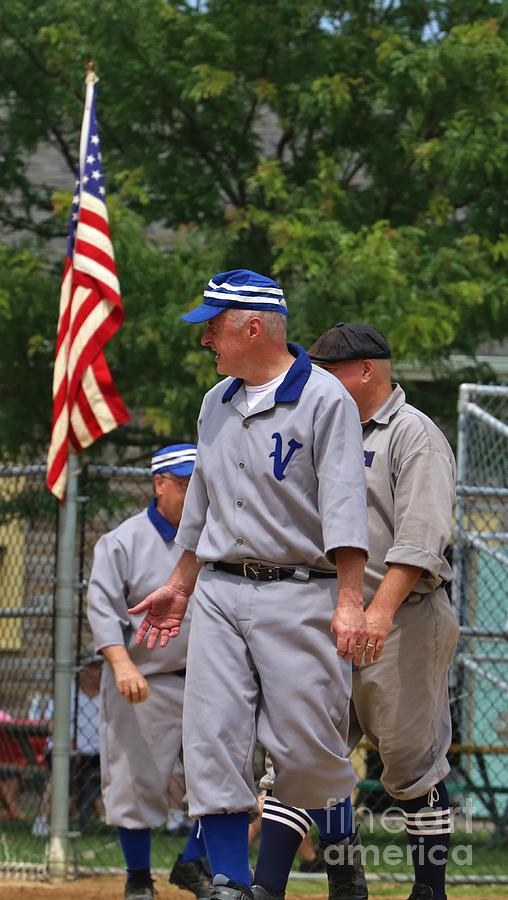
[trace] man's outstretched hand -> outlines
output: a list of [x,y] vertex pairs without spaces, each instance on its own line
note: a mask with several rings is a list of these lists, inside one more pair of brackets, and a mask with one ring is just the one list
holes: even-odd
[[147,612],[136,634],[136,644],[140,644],[148,633],[147,649],[153,649],[160,640],[160,647],[165,647],[170,639],[177,636],[187,609],[190,595],[183,587],[173,583],[168,583],[155,590],[136,606],[127,611],[134,615]]

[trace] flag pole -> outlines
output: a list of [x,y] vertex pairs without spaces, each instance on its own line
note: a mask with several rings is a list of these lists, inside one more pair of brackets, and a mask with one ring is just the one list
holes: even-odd
[[[72,682],[74,673],[73,638],[75,583],[75,565],[79,464],[77,456],[69,447],[67,481],[65,499],[59,510],[56,576],[54,645],[54,701],[50,835],[48,859],[48,873],[52,880],[64,880],[67,875],[67,854],[69,827],[71,703]],[[80,144],[80,192],[82,186],[86,149],[86,137],[88,133],[93,85],[98,80],[95,74],[93,61],[88,61],[85,66],[86,72],[86,97]]]
[[74,603],[75,591],[75,556],[77,517],[79,462],[77,455],[71,452],[68,459],[68,476],[65,501],[59,510],[56,579],[54,649],[55,653],[54,668],[54,698],[51,806],[51,818],[48,865],[50,879],[65,880],[67,873],[67,850],[69,826],[71,690],[74,671],[73,648]]

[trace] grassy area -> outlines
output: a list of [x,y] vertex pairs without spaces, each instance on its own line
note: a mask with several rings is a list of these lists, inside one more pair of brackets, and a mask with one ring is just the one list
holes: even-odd
[[[73,860],[78,867],[103,868],[124,868],[124,863],[115,828],[95,822],[93,831],[81,833],[71,833],[69,851]],[[47,839],[32,836],[30,824],[7,820],[1,823],[0,838],[0,863],[18,862],[36,864],[44,863],[47,852]],[[184,845],[186,839],[169,837],[163,829],[154,830],[152,841],[152,859],[154,868],[169,868]]]
[[[478,831],[473,834],[457,834],[453,836],[448,873],[461,877],[487,875],[508,875],[507,847],[492,847],[492,834]],[[110,868],[122,869],[124,864],[115,829],[94,822],[94,832],[78,834],[70,839],[70,850],[74,863],[81,868],[99,869]],[[366,852],[366,870],[371,873],[410,874],[412,869],[406,858],[406,843],[404,834],[389,835],[379,829],[372,835],[363,833],[362,837]],[[0,863],[21,862],[40,864],[45,860],[47,844],[46,839],[32,837],[29,824],[3,821],[0,835]],[[168,870],[185,843],[184,838],[170,838],[162,828],[153,833],[152,859],[154,869]],[[324,893],[325,885],[323,879],[291,880],[291,891],[297,893]],[[508,886],[499,886],[495,888],[497,896],[508,896]],[[386,886],[376,884],[376,894]],[[468,894],[474,889],[468,887]]]
[[[460,900],[466,896],[472,900],[486,900],[492,898],[508,898],[508,885],[457,885],[453,886],[447,885],[447,895],[450,900]],[[313,895],[323,898],[327,893],[325,880],[306,879],[305,881],[290,881],[287,892],[287,899]],[[379,883],[369,883],[369,893],[371,897],[380,898],[409,897],[411,884],[401,884]]]
[[[456,833],[452,837],[447,874],[463,877],[470,875],[508,875],[506,846],[492,846],[492,833],[481,831],[477,831],[472,834]],[[366,871],[375,872],[395,873],[399,874],[412,872],[411,860],[408,854],[405,834],[390,835],[381,829],[376,829],[372,835],[362,833],[362,842],[366,849]]]
[[[446,892],[449,900],[458,900],[465,897],[472,900],[480,900],[487,897],[506,897],[506,885],[477,884],[473,885],[464,885],[447,885]],[[292,897],[307,896],[314,894],[322,898],[327,895],[326,882],[322,881],[298,881],[290,880],[287,892],[288,900]],[[387,897],[408,897],[411,890],[411,884],[390,884],[382,882],[369,883],[369,893],[372,898]]]

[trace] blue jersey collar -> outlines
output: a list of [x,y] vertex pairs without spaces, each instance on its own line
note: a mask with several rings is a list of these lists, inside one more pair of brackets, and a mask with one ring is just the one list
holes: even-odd
[[153,498],[147,509],[147,514],[152,524],[164,541],[169,542],[174,540],[177,530],[159,511],[156,504],[156,498]]
[[[312,364],[305,350],[299,345],[292,343],[288,343],[287,346],[289,352],[295,357],[295,361],[291,366],[283,381],[276,390],[274,398],[275,403],[290,403],[296,401],[300,396],[304,387],[310,376],[312,369]],[[243,379],[235,378],[223,394],[222,399],[222,403],[229,402],[243,384]]]

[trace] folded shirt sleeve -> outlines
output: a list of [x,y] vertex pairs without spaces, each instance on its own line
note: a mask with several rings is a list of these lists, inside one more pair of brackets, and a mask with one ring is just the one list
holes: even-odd
[[403,564],[423,568],[438,583],[444,552],[451,540],[454,497],[454,476],[450,457],[445,453],[430,447],[423,447],[402,461],[395,483],[394,498],[394,542],[385,557],[385,564]]

